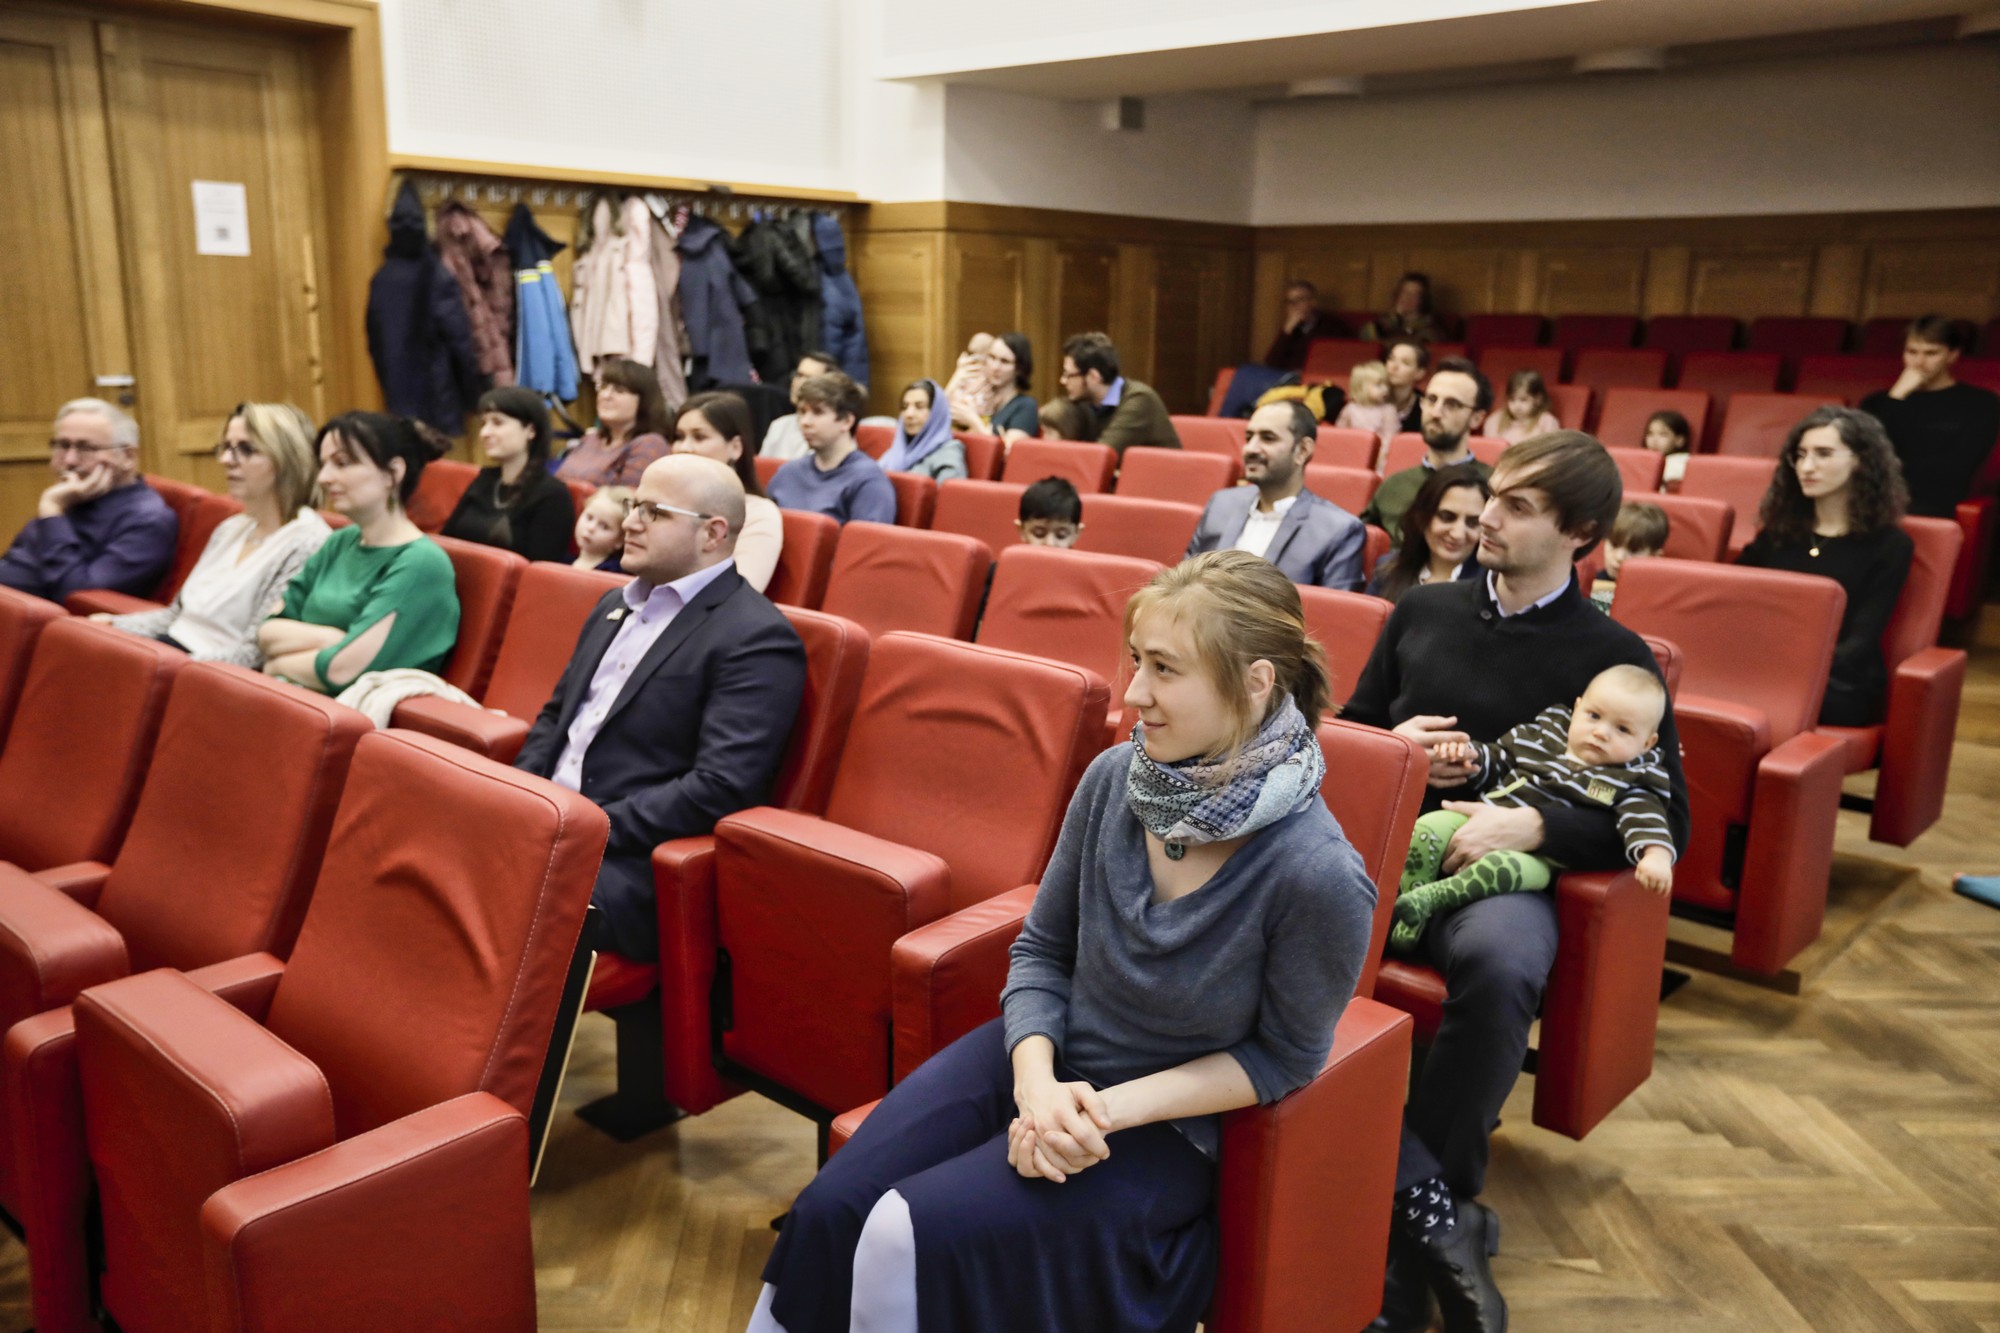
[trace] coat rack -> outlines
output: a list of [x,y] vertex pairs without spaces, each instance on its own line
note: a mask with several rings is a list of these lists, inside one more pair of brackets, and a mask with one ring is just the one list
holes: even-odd
[[828,212],[844,218],[855,205],[846,200],[803,200],[779,195],[742,193],[724,184],[705,189],[622,187],[607,185],[513,180],[500,177],[416,170],[398,173],[413,184],[428,211],[454,200],[470,206],[527,204],[532,208],[580,209],[587,200],[606,192],[637,194],[656,205],[656,211],[671,211],[685,206],[691,213],[715,220],[744,221],[754,211],[768,217],[783,217],[802,212]]

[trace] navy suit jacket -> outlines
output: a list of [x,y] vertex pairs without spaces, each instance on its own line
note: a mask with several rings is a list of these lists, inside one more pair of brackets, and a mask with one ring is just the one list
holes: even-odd
[[[804,646],[782,613],[731,569],[701,589],[641,658],[583,758],[581,791],[610,816],[610,839],[593,897],[618,952],[642,960],[658,956],[651,851],[662,840],[709,833],[723,816],[764,803],[780,767],[804,689],[806,670]],[[535,721],[514,766],[546,778],[552,777],[589,684],[622,622],[623,591],[613,589],[594,607],[554,693]]]
[[[1265,556],[1295,583],[1356,591],[1362,585],[1365,529],[1361,521],[1342,507],[1303,489],[1282,520]],[[1241,536],[1259,493],[1255,486],[1245,485],[1219,491],[1208,501],[1186,553],[1189,557],[1209,551],[1233,548]]]

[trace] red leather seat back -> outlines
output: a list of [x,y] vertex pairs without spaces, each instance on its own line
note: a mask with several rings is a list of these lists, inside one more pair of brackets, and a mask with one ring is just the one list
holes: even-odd
[[765,594],[773,603],[817,609],[824,597],[840,533],[840,524],[828,515],[797,510],[780,510],[784,536],[779,558]]
[[[172,680],[188,657],[162,644],[81,620],[59,618],[43,626],[21,691],[4,751],[0,751],[0,858],[32,871],[77,861],[111,861],[123,839],[154,744]],[[238,772],[239,780],[252,781],[254,773]]]
[[1570,378],[1573,383],[1587,385],[1600,393],[1620,387],[1659,389],[1666,379],[1668,353],[1655,349],[1594,347],[1577,351]]
[[440,532],[480,469],[470,463],[453,459],[436,459],[426,464],[407,505],[407,515],[423,532],[434,534]]
[[1530,313],[1468,315],[1464,322],[1465,339],[1475,350],[1496,347],[1532,347],[1541,344],[1547,330],[1543,315]]
[[898,629],[956,638],[970,638],[993,554],[984,543],[964,535],[865,522],[850,522],[841,533],[822,608],[830,614],[845,616],[876,636]]
[[1135,446],[1128,449],[1122,459],[1116,494],[1132,498],[1152,499],[1203,506],[1218,491],[1234,485],[1240,473],[1240,460],[1214,453]]
[[1716,452],[1724,455],[1774,459],[1781,453],[1787,435],[1800,419],[1821,406],[1837,405],[1839,399],[1825,395],[1738,393],[1732,396],[1724,413],[1716,444]]
[[1669,640],[1651,635],[1642,635],[1662,673],[1670,701],[1678,696],[1683,664],[1683,659],[1678,646]]
[[1815,725],[1825,688],[1833,646],[1845,606],[1845,592],[1831,579],[1728,565],[1659,560],[1630,561],[1621,572],[1612,617],[1636,632],[1671,640],[1682,653],[1682,690],[1761,711],[1769,722],[1772,747]]
[[[1422,435],[1416,432],[1402,432],[1392,437],[1384,452],[1382,474],[1386,476],[1420,465],[1427,451]],[[1494,437],[1472,436],[1467,442],[1476,460],[1493,467],[1507,446],[1506,441]]]
[[877,423],[857,425],[854,434],[858,447],[870,457],[879,461],[894,445],[897,430],[890,426]]
[[1630,349],[1637,340],[1640,320],[1633,316],[1605,314],[1573,314],[1558,316],[1553,322],[1550,345],[1567,349]]
[[1878,391],[1886,391],[1900,376],[1903,366],[1900,348],[1896,353],[1885,355],[1813,355],[1800,358],[1794,382],[1794,393],[1842,400],[1849,405],[1858,405],[1863,398]]
[[473,1090],[487,1091],[527,1113],[544,1063],[557,1005],[606,841],[609,821],[596,805],[576,793],[417,733],[391,730],[364,735],[357,745],[311,906],[268,1014],[267,1027],[319,1067],[330,1085],[341,1139]]
[[1211,388],[1207,404],[1207,411],[1210,416],[1218,414],[1232,384],[1235,376],[1235,367],[1224,367],[1218,370]]
[[[1588,385],[1544,383],[1550,398],[1550,410],[1556,417],[1560,426],[1565,429],[1583,430],[1588,420],[1595,391]],[[1495,384],[1496,406],[1504,405],[1505,381]]]
[[46,625],[65,617],[62,609],[55,603],[10,588],[0,587],[0,752],[5,750],[8,730],[42,630]]
[[1696,352],[1727,351],[1733,347],[1738,331],[1738,321],[1732,317],[1680,315],[1676,316],[1655,316],[1647,321],[1643,345],[1677,354]]
[[1110,495],[1088,494],[1082,495],[1083,526],[1075,549],[1152,560],[1164,565],[1174,565],[1184,558],[1202,511],[1194,505]]
[[[1953,368],[1954,378],[1958,381],[2000,393],[2000,356],[1990,355],[1976,359],[1962,359]],[[1991,459],[1984,476],[1991,477],[1993,465]]]
[[1308,464],[1305,470],[1304,488],[1357,516],[1364,510],[1381,481],[1381,476],[1371,468],[1348,467]]
[[1643,448],[1606,446],[1606,451],[1618,465],[1626,502],[1651,502],[1652,493],[1659,491],[1664,469],[1665,457]]
[[1080,493],[1088,494],[1109,491],[1118,458],[1112,448],[1100,444],[1042,438],[1018,441],[1008,455],[1001,480],[1026,485],[1049,476],[1060,476],[1070,480]]
[[550,698],[576,644],[587,617],[604,595],[630,581],[628,576],[539,560],[522,571],[482,702],[522,720],[532,721]]
[[1306,359],[1301,373],[1304,380],[1313,381],[1346,377],[1356,364],[1381,359],[1382,347],[1378,341],[1363,339],[1320,338],[1309,341]]
[[994,480],[998,478],[1004,464],[1005,448],[999,438],[991,434],[967,433],[955,436],[965,449],[969,479]]
[[510,550],[439,536],[433,538],[452,560],[460,609],[457,643],[441,674],[444,679],[475,697],[481,697],[491,673],[519,580],[528,562]]
[[979,644],[1082,666],[1115,683],[1123,679],[1127,657],[1122,620],[1127,601],[1163,567],[1157,562],[1122,556],[1017,544],[1000,552],[977,640]]
[[1365,528],[1363,567],[1364,571],[1372,571],[1380,561],[1390,550],[1393,544],[1387,530],[1369,523]]
[[1715,455],[1697,455],[1689,458],[1679,494],[1683,498],[1705,498],[1729,504],[1735,519],[1728,541],[1728,549],[1733,554],[1748,544],[1756,532],[1763,498],[1770,485],[1775,463],[1768,458],[1746,458]]
[[1017,524],[1021,496],[1028,486],[1015,482],[987,482],[953,479],[941,485],[932,523],[933,531],[953,532],[977,538],[995,553],[1021,541]]
[[816,814],[823,811],[855,710],[870,651],[870,636],[860,625],[832,614],[786,606],[781,611],[803,642],[806,655],[807,679],[783,764],[773,787],[771,803],[782,808]]
[[1873,356],[1894,356],[1899,358],[1906,341],[1906,333],[1910,320],[1906,317],[1872,317],[1862,326],[1855,349],[1858,354]]
[[778,472],[787,460],[759,454],[754,460],[754,466],[761,486],[767,489]]
[[1328,718],[1322,720],[1317,731],[1327,765],[1321,795],[1360,857],[1378,893],[1370,946],[1355,994],[1365,996],[1373,994],[1375,976],[1391,922],[1401,874],[1427,786],[1428,759],[1421,746],[1395,733]]
[[1936,645],[1949,589],[1963,540],[1963,531],[1950,520],[1912,516],[1903,519],[1901,525],[1915,544],[1912,566],[1881,644],[1885,662],[1890,671],[1913,653]]
[[241,504],[229,496],[210,493],[203,491],[188,511],[182,512],[174,559],[166,575],[156,590],[154,600],[169,602],[176,596],[219,525],[228,518],[242,512]]
[[253,952],[289,953],[318,871],[355,743],[373,727],[364,716],[318,695],[233,666],[195,661],[180,671],[163,716],[157,746],[127,835],[95,907],[124,936],[133,972],[165,967],[189,970]]
[[1566,353],[1562,348],[1525,345],[1480,346],[1474,359],[1493,387],[1496,400],[1504,400],[1507,382],[1517,370],[1532,370],[1538,372],[1549,387],[1562,381]]
[[1718,413],[1736,392],[1771,393],[1777,391],[1782,368],[1782,357],[1775,353],[1719,351],[1687,353],[1682,359],[1677,384],[1680,389],[1697,389],[1709,393]]
[[1247,424],[1246,419],[1208,416],[1175,415],[1170,418],[1183,450],[1208,455],[1239,459]]
[[1595,433],[1606,446],[1643,448],[1646,425],[1655,412],[1670,410],[1678,412],[1689,422],[1691,452],[1701,452],[1711,401],[1707,391],[1695,389],[1676,389],[1613,387],[1604,393]]
[[897,504],[895,523],[901,526],[915,528],[930,528],[939,484],[932,477],[908,472],[891,472],[886,474],[895,492]]
[[1354,689],[1393,606],[1385,600],[1359,593],[1311,586],[1299,586],[1308,634],[1323,647],[1332,681],[1332,696],[1336,704],[1344,705]]
[[950,911],[1036,880],[1044,867],[1076,780],[1103,743],[1109,691],[1102,675],[1072,665],[929,636],[893,633],[876,640],[825,816],[837,824],[937,855],[951,868]]
[[1372,469],[1381,447],[1380,438],[1374,431],[1350,428],[1343,428],[1321,424],[1316,433],[1316,444],[1312,459],[1314,464],[1366,469]]
[[1746,346],[1751,350],[1797,357],[1814,354],[1833,354],[1841,351],[1848,335],[1848,320],[1832,317],[1763,317],[1752,321]]

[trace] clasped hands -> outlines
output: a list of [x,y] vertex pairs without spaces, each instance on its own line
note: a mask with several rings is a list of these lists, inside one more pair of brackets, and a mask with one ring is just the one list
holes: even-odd
[[1086,1082],[1060,1082],[1048,1077],[1018,1084],[1014,1095],[1019,1113],[1008,1128],[1008,1163],[1025,1178],[1043,1178],[1058,1183],[1110,1156],[1107,1136],[1115,1125],[1106,1092],[1100,1092]]
[[[1545,831],[1541,813],[1529,806],[1505,808],[1476,801],[1446,801],[1441,808],[1468,817],[1450,841],[1440,870],[1450,875],[1490,852],[1502,850],[1533,851],[1541,846]],[[1428,784],[1436,789],[1460,786],[1479,771],[1468,734],[1455,730],[1456,716],[1416,715],[1393,729],[1423,746],[1430,759]]]

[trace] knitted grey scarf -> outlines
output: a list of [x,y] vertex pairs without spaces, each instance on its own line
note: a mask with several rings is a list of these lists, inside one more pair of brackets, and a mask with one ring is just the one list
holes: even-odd
[[1326,765],[1316,734],[1289,695],[1244,749],[1224,761],[1212,763],[1196,758],[1163,765],[1147,757],[1143,743],[1143,722],[1133,729],[1133,755],[1128,772],[1128,805],[1146,828],[1167,843],[1168,857],[1178,860],[1188,845],[1241,838],[1317,801]]

